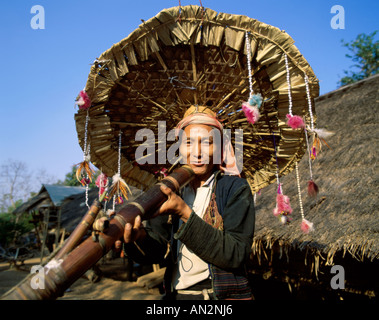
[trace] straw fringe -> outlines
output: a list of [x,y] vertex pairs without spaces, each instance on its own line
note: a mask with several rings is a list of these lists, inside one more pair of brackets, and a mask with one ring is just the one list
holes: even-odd
[[[92,101],[90,134],[92,143],[91,150],[92,163],[103,170],[109,176],[114,175],[115,141],[119,128],[123,129],[124,141],[134,140],[134,132],[140,128],[156,130],[151,120],[166,120],[169,126],[174,126],[180,119],[186,108],[193,104],[205,104],[211,100],[215,112],[226,119],[226,127],[249,127],[240,110],[241,101],[246,100],[248,83],[243,65],[246,59],[245,32],[249,32],[251,54],[254,58],[253,79],[254,92],[261,93],[265,100],[258,128],[248,128],[249,135],[244,136],[244,171],[254,193],[275,181],[273,156],[269,156],[273,149],[272,138],[263,136],[268,132],[280,136],[278,143],[279,175],[285,175],[292,171],[294,163],[302,157],[305,151],[302,134],[298,132],[291,132],[285,122],[287,95],[286,73],[283,52],[288,56],[294,113],[305,116],[305,121],[309,123],[303,74],[308,74],[311,100],[318,95],[318,82],[311,68],[295,46],[292,38],[283,31],[248,17],[221,13],[195,6],[182,6],[179,23],[179,6],[164,10],[154,17],[142,23],[135,31],[103,53],[92,66],[85,89]],[[141,169],[136,171],[123,169],[122,174],[128,184],[146,189],[156,182],[154,174],[158,167],[151,166],[151,170]],[[127,166],[136,164],[128,155],[135,154],[135,145],[131,143],[123,149],[122,163]],[[83,140],[83,114],[79,111],[75,117],[80,145]],[[201,62],[203,51],[207,53],[206,62]],[[220,76],[230,74],[227,82]],[[185,51],[182,46],[190,46]],[[142,172],[146,172],[141,181]],[[149,70],[143,73],[138,70]]]

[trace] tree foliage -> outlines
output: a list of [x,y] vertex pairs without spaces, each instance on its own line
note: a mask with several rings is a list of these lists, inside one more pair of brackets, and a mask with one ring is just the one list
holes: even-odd
[[[82,186],[76,177],[76,166],[72,167],[70,172],[66,174],[65,179],[61,181],[50,175],[44,169],[34,172],[30,171],[26,163],[17,160],[9,159],[0,166],[0,245],[6,247],[15,242],[23,234],[30,231],[34,226],[30,223],[31,217],[30,213],[20,213],[16,215],[13,213],[16,208],[36,195],[36,190],[41,188],[42,184],[56,184],[68,186]],[[89,186],[90,188],[95,187],[95,183],[97,176],[101,173],[97,169]]]
[[0,214],[0,246],[6,247],[12,243],[13,241],[18,239],[18,236],[26,233],[30,231],[34,228],[34,225],[30,223],[31,216],[27,213],[23,213],[23,214],[17,217],[10,212]]
[[346,57],[351,59],[355,64],[351,66],[356,69],[353,71],[344,71],[345,76],[339,81],[339,86],[342,86],[350,84],[366,78],[376,74],[379,72],[379,41],[374,39],[378,31],[374,31],[374,32],[368,35],[362,33],[358,35],[356,39],[350,42],[346,42],[342,39],[343,46],[348,48],[351,54],[346,54]]

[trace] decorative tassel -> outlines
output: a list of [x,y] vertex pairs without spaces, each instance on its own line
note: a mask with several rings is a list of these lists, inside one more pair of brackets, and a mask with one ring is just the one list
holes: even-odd
[[307,233],[314,231],[313,224],[313,223],[309,221],[304,218],[302,221],[301,225],[301,229],[305,234],[309,234]]
[[326,138],[334,134],[334,132],[331,132],[324,129],[315,129],[313,132],[313,142],[311,151],[310,155],[312,160],[316,159],[319,152],[321,152],[322,146],[322,144],[325,144],[330,150],[330,148],[325,139]]
[[87,159],[82,162],[76,165],[78,167],[76,171],[76,177],[79,182],[84,186],[89,184],[92,180],[94,174],[94,170],[92,169],[88,160]]
[[289,197],[282,194],[278,192],[276,200],[276,207],[273,211],[274,216],[279,217],[282,223],[284,224],[289,223],[291,219],[289,216],[292,212],[292,208],[290,204],[290,200]]
[[83,90],[81,90],[76,100],[76,105],[78,105],[79,109],[84,110],[88,109],[91,105],[91,101],[87,93]]
[[100,196],[105,192],[106,188],[108,185],[108,176],[103,173],[101,173],[97,178],[95,183],[96,185],[99,189],[99,196]]
[[242,102],[242,109],[246,117],[251,124],[253,124],[259,120],[260,114],[258,109],[262,106],[262,96],[259,94],[253,94],[252,72],[251,63],[251,49],[249,36],[249,32],[247,30],[245,34],[246,42],[245,40],[246,45],[247,59],[248,72],[249,86],[249,102]]
[[323,139],[329,138],[330,136],[334,135],[334,132],[326,130],[327,129],[320,128],[322,129],[314,129],[313,132],[317,134],[317,136]]
[[312,197],[316,197],[319,191],[319,189],[315,182],[313,180],[309,180],[311,181],[308,181],[308,195]]
[[257,107],[253,106],[250,106],[248,103],[244,102],[242,104],[242,109],[248,121],[252,124],[253,124],[259,120],[260,114]]
[[116,204],[120,205],[118,204],[123,204],[124,202],[122,196],[118,195],[120,196],[117,196],[115,201],[116,203]]
[[296,115],[294,116],[290,115],[292,114],[287,114],[286,116],[288,120],[287,123],[292,129],[294,129],[305,128],[305,124],[302,117]]
[[256,95],[252,95],[248,103],[243,101],[242,105],[242,109],[246,117],[251,124],[253,124],[259,120],[260,116],[259,109],[262,103],[262,96],[259,94]]
[[311,160],[315,160],[317,156],[317,149],[314,147],[312,147],[310,152],[310,156]]
[[255,94],[254,96],[253,94],[249,100],[249,105],[251,106],[255,106],[259,109],[261,107],[262,103],[262,98],[261,94]]
[[159,179],[161,179],[165,178],[168,174],[168,170],[165,168],[163,168],[155,172],[155,175],[159,175]]
[[123,202],[122,195],[127,201],[128,197],[128,193],[132,194],[132,193],[129,187],[126,183],[124,179],[120,177],[122,176],[118,173],[112,177],[112,186],[111,184],[110,190],[107,196],[110,200],[115,194],[117,196],[116,200],[118,204],[124,203]]

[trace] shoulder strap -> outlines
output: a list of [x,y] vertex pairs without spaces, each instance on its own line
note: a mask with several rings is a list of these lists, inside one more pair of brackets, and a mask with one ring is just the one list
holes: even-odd
[[217,179],[221,171],[219,171],[215,174],[214,183],[212,189],[211,198],[209,204],[203,217],[203,220],[214,227],[215,228],[221,230],[223,230],[223,220],[221,214],[219,213],[217,204],[216,199],[216,189]]

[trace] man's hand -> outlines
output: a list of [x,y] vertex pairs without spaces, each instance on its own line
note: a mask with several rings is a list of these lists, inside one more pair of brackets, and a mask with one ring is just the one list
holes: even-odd
[[[169,188],[163,185],[160,186],[161,191],[168,196],[168,200],[165,202],[163,204],[157,212],[158,215],[165,214],[175,214],[179,216],[185,223],[190,216],[192,211],[190,207],[186,204],[182,198],[176,194]],[[135,241],[142,240],[146,235],[146,231],[143,227],[140,215],[135,218],[134,224],[128,223],[125,225],[124,234],[124,243],[132,243]]]
[[183,221],[183,222],[187,222],[190,216],[192,211],[190,207],[185,203],[183,199],[171,190],[171,189],[164,185],[163,186],[162,184],[160,188],[162,192],[168,196],[168,200],[164,203],[163,204],[158,211],[159,214],[175,214],[179,216]]
[[144,229],[141,221],[141,217],[139,215],[135,218],[133,227],[131,223],[127,223],[125,226],[124,233],[124,242],[127,243],[132,243],[135,241],[143,239],[146,235],[146,233],[145,229]]

